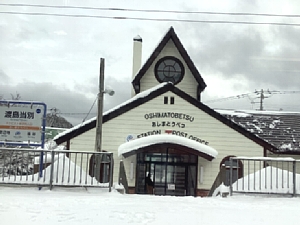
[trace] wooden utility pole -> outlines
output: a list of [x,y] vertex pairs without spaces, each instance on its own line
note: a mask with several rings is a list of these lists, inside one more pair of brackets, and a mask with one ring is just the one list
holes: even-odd
[[102,144],[102,132],[103,114],[103,104],[104,86],[104,66],[105,62],[104,58],[100,58],[100,64],[99,83],[99,88],[97,106],[98,104],[97,116],[96,135],[96,142],[95,147],[97,152],[101,152],[102,150],[101,148]]

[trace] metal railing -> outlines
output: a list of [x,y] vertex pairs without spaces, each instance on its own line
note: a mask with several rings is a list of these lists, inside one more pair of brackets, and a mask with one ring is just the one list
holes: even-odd
[[292,158],[282,158],[260,157],[231,157],[230,162],[229,174],[229,183],[231,196],[234,192],[239,193],[250,193],[273,194],[279,194],[286,195],[284,194],[295,196],[300,194],[300,160],[296,160]]
[[49,186],[51,190],[55,186],[84,187],[97,187],[108,188],[110,192],[111,190],[113,179],[113,167],[114,165],[113,154],[108,152],[89,152],[65,150],[38,150],[34,149],[0,148],[0,184],[20,185]]

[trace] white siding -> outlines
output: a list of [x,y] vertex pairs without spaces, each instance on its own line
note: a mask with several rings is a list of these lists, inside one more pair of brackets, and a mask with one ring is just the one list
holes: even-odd
[[[117,182],[119,173],[119,162],[122,157],[118,157],[117,150],[120,144],[124,143],[127,135],[132,134],[136,135],[154,130],[161,130],[162,134],[167,130],[174,130],[187,133],[187,137],[194,136],[202,139],[208,142],[208,145],[212,147],[218,151],[218,157],[210,162],[202,158],[199,158],[199,166],[204,166],[204,177],[202,185],[199,179],[200,174],[198,170],[198,188],[205,189],[209,189],[214,181],[219,171],[220,163],[224,157],[229,155],[242,156],[263,156],[263,148],[255,143],[204,112],[193,106],[173,93],[169,92],[160,96],[107,122],[103,126],[103,149],[114,153],[115,164],[114,171],[114,182]],[[89,151],[94,151],[95,141],[95,129],[93,129],[71,140],[71,149]],[[156,112],[167,112],[182,113],[193,116],[195,121],[192,122],[177,118],[165,118],[145,119],[145,114]],[[136,157],[130,157],[123,160],[127,175],[129,186],[135,186],[135,168],[134,171],[134,179],[129,179],[130,163],[133,162],[136,167]],[[152,122],[163,122],[161,121],[178,122],[186,124],[184,128],[176,127],[152,127]],[[163,104],[164,96],[171,96],[175,97],[175,105]]]

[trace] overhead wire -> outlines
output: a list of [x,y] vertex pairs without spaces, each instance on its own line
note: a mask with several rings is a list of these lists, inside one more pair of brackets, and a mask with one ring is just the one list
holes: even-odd
[[185,14],[202,14],[217,15],[221,15],[242,16],[259,16],[278,17],[300,17],[300,15],[296,14],[281,14],[259,13],[244,13],[222,12],[200,11],[190,11],[168,10],[146,9],[121,8],[103,7],[94,7],[78,6],[74,6],[52,5],[32,4],[28,4],[6,3],[0,3],[0,5],[4,6],[21,7],[32,7],[47,8],[51,8],[72,9],[77,9],[92,10],[113,11],[122,11],[139,12],[160,13],[164,13]]
[[[300,26],[300,23],[271,22],[263,22],[241,21],[215,20],[205,20],[187,19],[165,18],[136,17],[130,16],[112,16],[96,15],[74,14],[55,13],[35,12],[28,12],[6,11],[0,11],[0,14],[20,15],[41,16],[73,17],[76,18],[89,18],[104,19],[127,20],[155,21],[164,22],[177,22],[200,23],[223,24],[234,24],[257,25],[266,25],[289,26]],[[185,14],[200,14],[219,15],[242,16],[257,16],[280,17],[285,17],[296,18],[300,17],[300,15],[296,14],[286,14],[282,15],[278,14],[256,13],[242,13],[220,12],[198,11],[189,11],[167,10],[145,9],[121,8],[90,7],[78,6],[47,5],[39,4],[27,4],[5,3],[0,3],[0,5],[4,6],[15,7],[28,7],[49,8],[72,9],[94,10],[111,11],[143,12],[152,13],[162,13]]]
[[94,101],[87,114],[83,120],[82,123],[86,120],[94,106],[98,98],[98,96],[97,96]]
[[157,18],[136,17],[114,16],[104,16],[94,15],[72,14],[63,14],[53,13],[25,12],[1,11],[0,11],[0,14],[22,15],[41,16],[50,16],[65,17],[86,18],[108,19],[123,20],[132,20],[149,21],[170,22],[179,22],[200,23],[222,24],[233,24],[254,25],[267,25],[288,26],[300,26],[300,23],[292,23],[270,22],[260,22],[240,21],[236,21],[214,20],[203,20],[183,19],[179,19]]
[[[242,98],[249,97],[250,99],[250,95],[256,94],[256,95],[260,94],[260,91],[256,91],[254,92],[245,94],[241,94],[233,96],[226,97],[217,99],[213,99],[205,101],[205,103],[209,103],[220,102],[230,100],[240,99]],[[271,91],[268,90],[263,93],[268,94],[300,94],[300,91],[275,91],[277,90]]]

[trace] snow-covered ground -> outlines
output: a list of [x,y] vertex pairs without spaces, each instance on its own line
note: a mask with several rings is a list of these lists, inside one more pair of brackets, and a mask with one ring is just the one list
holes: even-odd
[[56,188],[51,191],[47,188],[40,190],[36,188],[23,187],[21,188],[0,187],[0,225],[33,225],[37,224],[48,225],[61,224],[68,225],[103,224],[107,225],[142,224],[168,224],[175,225],[179,224],[224,225],[228,224],[233,225],[259,225],[261,224],[266,225],[270,224],[275,225],[289,224],[290,225],[299,224],[299,220],[300,198],[294,198],[262,195],[254,196],[235,195],[227,198],[215,197],[199,198],[201,197],[181,197],[119,194],[118,192],[114,191],[110,193],[106,189],[60,188]]

